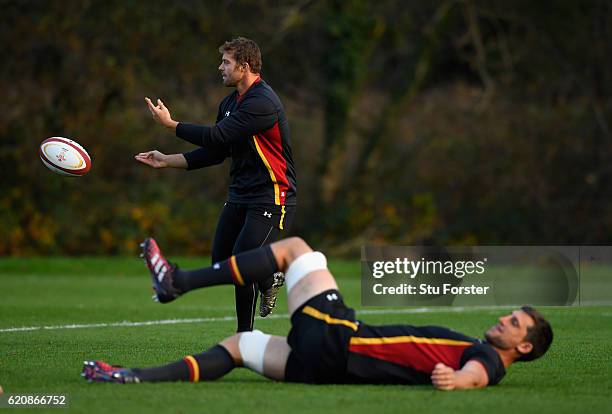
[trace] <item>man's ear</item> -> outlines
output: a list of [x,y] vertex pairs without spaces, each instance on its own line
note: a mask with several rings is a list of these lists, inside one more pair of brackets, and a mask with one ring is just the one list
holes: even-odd
[[519,354],[523,355],[527,354],[531,352],[533,348],[533,344],[529,342],[521,342],[516,348],[516,349],[519,353]]

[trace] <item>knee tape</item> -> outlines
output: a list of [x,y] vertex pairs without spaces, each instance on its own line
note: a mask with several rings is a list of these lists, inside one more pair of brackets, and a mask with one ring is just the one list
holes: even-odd
[[263,367],[265,350],[271,336],[264,333],[258,330],[255,330],[251,332],[242,332],[239,342],[239,348],[244,366],[249,368],[258,373],[263,374]]
[[327,264],[326,257],[320,252],[309,252],[298,257],[289,267],[286,273],[286,278],[287,293],[291,290],[295,284],[308,274],[317,270],[327,269]]

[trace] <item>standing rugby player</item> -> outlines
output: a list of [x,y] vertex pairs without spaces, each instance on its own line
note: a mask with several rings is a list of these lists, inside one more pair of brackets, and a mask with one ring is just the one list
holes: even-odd
[[[296,205],[296,177],[291,146],[289,126],[282,103],[276,93],[260,76],[262,62],[260,49],[253,40],[240,37],[220,45],[221,63],[218,68],[223,79],[223,84],[235,90],[220,102],[216,125],[204,126],[174,121],[168,109],[159,98],[154,104],[149,98],[145,99],[155,121],[174,132],[176,136],[199,147],[191,152],[166,155],[158,151],[150,151],[135,155],[137,160],[154,168],[178,168],[192,170],[222,163],[227,158],[231,158],[229,195],[219,217],[212,249],[212,261],[217,262],[226,259],[232,255],[268,244],[285,236],[293,221]],[[238,323],[237,332],[252,331],[258,292],[261,292],[259,315],[266,317],[274,308],[279,288],[284,282],[284,275],[279,271],[257,283],[235,287],[236,310]],[[206,284],[205,276],[196,271],[188,274],[189,285],[195,287]],[[163,303],[171,301],[174,297],[157,294],[157,299]]]

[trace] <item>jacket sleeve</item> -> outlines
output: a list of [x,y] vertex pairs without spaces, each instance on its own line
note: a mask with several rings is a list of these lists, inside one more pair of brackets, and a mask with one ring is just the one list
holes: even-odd
[[182,139],[195,145],[201,146],[202,139],[203,129],[208,127],[203,126],[185,123],[180,122],[176,128],[176,136]]
[[278,119],[278,110],[269,98],[259,95],[253,95],[246,98],[237,111],[226,117],[213,126],[200,126],[196,125],[179,123],[176,129],[177,136],[187,141],[205,148],[212,149],[218,149],[227,147],[236,142],[249,137],[257,133],[271,128]]
[[187,162],[187,170],[197,169],[215,165],[222,163],[230,154],[228,149],[213,149],[211,150],[203,148],[200,148],[183,154]]

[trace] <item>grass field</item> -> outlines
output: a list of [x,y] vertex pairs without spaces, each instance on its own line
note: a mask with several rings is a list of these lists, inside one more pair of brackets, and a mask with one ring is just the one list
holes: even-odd
[[[554,308],[542,309],[555,328],[555,341],[548,355],[540,361],[512,366],[500,386],[472,391],[441,392],[427,386],[313,386],[272,382],[240,368],[217,382],[125,385],[87,383],[79,375],[83,360],[94,358],[129,366],[148,366],[167,362],[204,350],[234,331],[233,288],[219,287],[193,292],[170,304],[162,305],[152,302],[148,277],[142,261],[130,258],[6,259],[0,260],[0,383],[7,394],[64,394],[69,396],[69,411],[94,413],[99,412],[226,412],[297,413],[301,412],[356,413],[412,412],[421,414],[431,412],[541,413],[612,412],[612,307]],[[392,312],[379,308],[365,308],[360,318],[373,324],[400,323],[444,325],[474,336],[480,336],[505,309],[433,309],[425,312],[405,309]],[[359,262],[334,262],[331,266],[348,303],[359,309]],[[256,320],[256,327],[269,333],[285,334],[289,329],[283,292],[275,317]],[[170,320],[176,323],[122,326],[121,321],[140,322]],[[206,265],[208,260],[184,259],[179,261],[183,267]],[[30,411],[41,412],[46,410],[39,408]],[[26,327],[32,330],[12,330]]]

